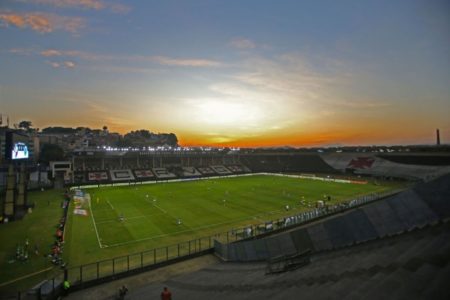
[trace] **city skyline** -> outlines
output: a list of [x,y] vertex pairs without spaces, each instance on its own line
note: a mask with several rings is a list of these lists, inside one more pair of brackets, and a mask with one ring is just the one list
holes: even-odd
[[403,144],[435,144],[435,129],[440,128],[442,143],[450,141],[450,88],[448,83],[450,78],[450,5],[448,1],[294,1],[163,1],[39,0],[5,0],[0,6],[0,39],[5,42],[0,47],[0,113],[10,115],[10,124],[29,119],[35,127],[60,126],[101,128],[104,124],[112,131],[123,133],[133,130],[146,129],[155,132],[174,132],[184,146],[208,145],[215,146],[292,146],[301,147],[340,145]]

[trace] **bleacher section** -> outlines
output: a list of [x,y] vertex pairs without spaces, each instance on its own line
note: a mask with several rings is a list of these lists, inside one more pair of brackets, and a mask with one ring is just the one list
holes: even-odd
[[233,173],[224,166],[222,165],[213,165],[209,167],[216,173],[219,175],[229,175]]
[[235,165],[229,166],[219,165],[215,165],[210,167],[199,167],[175,166],[164,168],[136,169],[126,169],[122,168],[109,170],[87,171],[89,172],[79,171],[74,171],[74,183],[79,184],[96,182],[106,183],[111,182],[122,182],[141,181],[163,179],[186,178],[195,178],[209,176],[237,174],[250,173],[250,169],[243,165]]
[[[290,152],[238,153],[234,155],[200,154],[165,154],[155,155],[147,153],[142,155],[133,152],[105,153],[92,152],[83,156],[77,155],[73,157],[74,183],[78,184],[96,181],[88,178],[87,172],[101,172],[105,171],[109,174],[111,170],[132,170],[132,176],[139,180],[133,171],[138,170],[151,170],[155,168],[165,168],[178,178],[183,178],[237,174],[253,172],[330,174],[345,173],[350,173],[387,178],[399,178],[413,180],[423,180],[428,181],[450,172],[450,156],[444,153],[434,155],[428,154],[374,153],[370,152],[358,153],[306,153]],[[176,178],[171,174],[168,178],[162,170],[164,179]],[[147,179],[163,177],[146,177]],[[194,169],[198,171],[193,173]]]
[[116,159],[105,159],[104,164],[104,166],[105,170],[120,169],[121,169],[121,167],[120,162]]
[[380,154],[376,155],[383,159],[402,164],[420,165],[437,166],[450,166],[450,154],[442,155],[415,155],[393,154],[386,155]]
[[228,261],[254,261],[282,255],[288,255],[309,250],[316,252],[338,248],[375,239],[380,238],[432,224],[442,219],[450,218],[450,174],[432,182],[419,185],[415,188],[338,216],[323,221],[316,224],[308,225],[290,232],[257,240],[251,240],[227,244],[215,243],[216,250],[219,256]]
[[115,182],[122,181],[131,181],[135,180],[135,179],[131,170],[130,169],[126,169],[124,170],[110,170],[110,172],[111,180]]
[[169,179],[176,178],[176,175],[170,172],[165,168],[153,168],[152,170],[155,175],[158,179]]
[[85,160],[86,170],[89,171],[99,171],[103,170],[103,168],[100,160],[92,158]]
[[315,154],[279,154],[269,155],[241,155],[241,162],[248,167],[254,172],[297,172],[320,173],[337,173],[336,169],[325,163],[319,155]]
[[181,158],[179,157],[163,157],[162,160],[162,164],[165,166],[180,166],[181,164]]
[[450,173],[450,166],[446,165],[437,165],[434,160],[435,165],[404,164],[384,159],[372,154],[364,154],[340,153],[338,154],[326,154],[322,155],[323,160],[335,169],[340,171],[351,170],[356,174],[362,174],[385,177],[392,177],[410,179],[430,180],[445,174]]
[[170,278],[161,282],[151,282],[134,289],[127,295],[127,299],[158,298],[163,286],[168,286],[175,299],[220,300],[236,299],[241,300],[272,299],[276,300],[293,299],[401,299],[426,299],[441,300],[450,298],[450,290],[448,286],[450,275],[450,223],[444,223],[417,230],[385,239],[380,239],[350,247],[314,254],[307,257],[309,263],[291,271],[267,275],[267,262],[245,263],[216,263],[199,270]]

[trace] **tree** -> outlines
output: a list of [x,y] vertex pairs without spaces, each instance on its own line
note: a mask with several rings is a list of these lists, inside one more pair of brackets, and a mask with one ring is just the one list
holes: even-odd
[[18,126],[20,128],[28,131],[32,126],[32,123],[33,122],[24,120],[20,122]]
[[108,129],[109,128],[105,125],[102,127],[103,131],[107,131]]
[[76,133],[76,129],[74,129],[70,127],[61,127],[57,126],[55,127],[49,127],[42,129],[42,133],[49,134],[72,134]]
[[177,136],[173,133],[169,133],[167,137],[167,143],[173,147],[179,146],[178,145],[178,141]]

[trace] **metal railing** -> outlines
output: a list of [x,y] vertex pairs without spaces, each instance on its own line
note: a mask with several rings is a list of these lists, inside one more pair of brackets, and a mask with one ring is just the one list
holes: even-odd
[[118,277],[130,272],[147,269],[172,261],[182,258],[186,258],[212,249],[214,236],[201,238],[180,243],[173,245],[153,249],[141,252],[113,258],[75,267],[69,268],[66,271],[67,278],[72,285],[82,284],[91,281]]

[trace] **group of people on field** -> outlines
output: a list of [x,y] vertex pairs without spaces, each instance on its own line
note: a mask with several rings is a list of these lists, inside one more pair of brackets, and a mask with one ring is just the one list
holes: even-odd
[[64,199],[61,205],[63,209],[63,215],[60,219],[55,234],[55,240],[51,248],[51,252],[48,256],[50,257],[53,264],[62,266],[64,268],[65,264],[62,259],[62,255],[64,246],[64,228],[65,228],[67,212],[69,204],[71,198],[70,191],[66,190],[64,194]]

